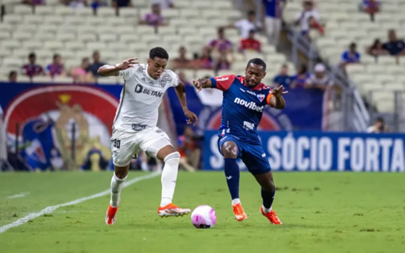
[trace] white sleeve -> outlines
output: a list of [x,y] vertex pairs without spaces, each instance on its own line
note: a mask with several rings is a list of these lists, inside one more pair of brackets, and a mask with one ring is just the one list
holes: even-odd
[[118,72],[118,75],[123,77],[124,80],[128,80],[131,76],[132,77],[135,72],[135,65],[134,67],[126,69],[127,70],[122,70]]
[[312,17],[317,21],[319,21],[319,14],[317,10],[313,10],[312,13]]
[[234,23],[234,25],[235,27],[239,29],[243,26],[243,21],[245,20],[240,20]]
[[367,133],[373,133],[374,132],[374,128],[375,127],[371,126],[367,128]]
[[176,87],[178,86],[180,81],[178,75],[172,71],[171,72],[172,81],[171,85],[172,87]]

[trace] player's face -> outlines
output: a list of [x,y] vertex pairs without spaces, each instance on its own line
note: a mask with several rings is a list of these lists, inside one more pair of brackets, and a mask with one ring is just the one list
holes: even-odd
[[167,65],[167,59],[163,59],[155,57],[154,59],[148,59],[148,73],[152,78],[157,79],[161,76],[165,69]]
[[248,66],[245,71],[245,81],[247,85],[249,88],[253,88],[257,86],[262,80],[265,77],[266,73],[263,69],[263,67],[259,65],[253,64],[252,64]]

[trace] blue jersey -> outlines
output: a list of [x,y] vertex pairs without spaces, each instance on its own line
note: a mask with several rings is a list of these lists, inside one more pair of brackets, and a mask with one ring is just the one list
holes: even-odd
[[251,89],[244,85],[244,77],[232,75],[228,75],[224,76],[211,78],[212,86],[223,91],[222,117],[221,122],[221,126],[218,134],[221,136],[228,134],[232,135],[247,143],[260,144],[257,132],[257,128],[260,122],[265,106],[269,103],[270,99],[273,95],[270,92],[270,88],[261,83],[253,89]]
[[269,17],[276,18],[280,18],[282,13],[281,2],[285,2],[285,0],[262,0],[265,10],[266,16]]

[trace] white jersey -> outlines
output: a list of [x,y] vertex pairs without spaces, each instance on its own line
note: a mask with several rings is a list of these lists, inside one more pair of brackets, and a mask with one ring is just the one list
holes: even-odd
[[170,70],[165,70],[161,76],[156,80],[149,76],[146,64],[138,64],[133,67],[119,72],[119,76],[122,76],[125,82],[121,93],[119,106],[114,120],[113,129],[121,130],[127,132],[134,132],[142,130],[148,127],[156,127],[158,119],[158,109],[162,101],[164,94],[169,87],[176,87],[179,83],[179,79],[177,74]]

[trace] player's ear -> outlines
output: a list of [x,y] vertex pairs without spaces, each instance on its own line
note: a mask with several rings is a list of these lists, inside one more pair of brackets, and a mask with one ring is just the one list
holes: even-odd
[[152,64],[152,59],[148,58],[147,60],[147,64],[150,65]]
[[263,74],[263,79],[265,77],[267,73],[265,71]]

